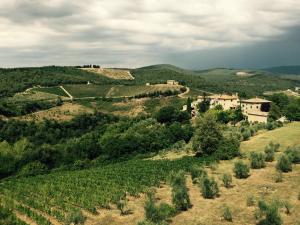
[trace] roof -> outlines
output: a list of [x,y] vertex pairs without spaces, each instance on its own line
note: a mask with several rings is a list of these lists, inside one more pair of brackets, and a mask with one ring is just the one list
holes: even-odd
[[259,98],[255,97],[257,98],[245,99],[247,100],[241,100],[241,102],[246,103],[271,103],[271,101],[265,99]]

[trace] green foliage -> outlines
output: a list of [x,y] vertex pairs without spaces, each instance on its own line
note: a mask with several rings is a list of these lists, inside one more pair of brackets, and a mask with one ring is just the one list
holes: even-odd
[[20,92],[35,85],[47,86],[56,86],[60,84],[64,84],[68,83],[70,84],[77,83],[75,84],[86,83],[87,81],[91,81],[95,83],[116,83],[120,82],[100,75],[77,69],[73,67],[65,67],[47,66],[49,67],[29,68],[22,68],[4,69],[0,69],[0,97],[12,96],[15,92]]
[[163,222],[167,219],[171,217],[175,213],[173,208],[167,204],[165,203],[160,203],[159,205],[155,205],[155,203],[152,195],[148,195],[148,198],[146,202],[144,207],[146,220],[155,223],[159,223]]
[[76,224],[74,225],[80,224],[84,224],[84,223],[86,219],[83,215],[80,209],[75,209],[71,211],[70,211],[68,215],[67,214],[66,224]]
[[286,108],[286,115],[287,119],[289,119],[291,121],[300,121],[300,99],[298,98],[296,99],[295,99],[288,104]]
[[7,207],[0,204],[0,224],[5,225],[27,225],[26,223],[21,220],[18,219],[13,212],[13,210]]
[[185,122],[189,120],[190,118],[190,114],[189,114],[185,111],[180,111],[174,107],[172,106],[164,106],[166,107],[162,107],[156,114],[155,117],[159,123],[171,123],[176,121],[181,122]]
[[244,141],[249,140],[249,139],[251,136],[251,131],[249,129],[245,129],[242,133],[243,142]]
[[251,152],[250,155],[250,165],[252,169],[257,169],[264,168],[265,166],[265,155],[262,153]]
[[35,175],[41,174],[47,171],[47,167],[45,165],[38,161],[32,161],[34,162],[29,162],[29,163],[22,167],[19,174],[24,176]]
[[234,167],[233,171],[234,171],[236,177],[240,179],[246,178],[250,176],[249,173],[250,171],[249,166],[241,161],[238,161],[234,163]]
[[284,153],[290,160],[292,163],[299,164],[300,162],[300,146],[295,146],[291,147],[288,147]]
[[207,199],[213,199],[218,196],[219,192],[218,184],[217,183],[214,178],[210,178],[206,177],[202,179],[201,188],[202,196]]
[[232,219],[232,214],[231,209],[227,206],[225,204],[223,211],[223,218],[227,221],[232,222],[233,218]]
[[270,142],[265,148],[264,153],[265,151],[265,161],[268,162],[272,162],[274,160],[275,152],[278,151],[278,150],[280,146],[280,144],[276,143],[278,144],[274,144],[273,142]]
[[284,155],[281,155],[276,165],[276,169],[279,171],[286,172],[292,171],[292,164],[288,156]]
[[258,205],[259,205],[259,209],[261,214],[264,218],[259,221],[258,224],[259,225],[280,225],[282,224],[282,220],[279,214],[278,210],[278,206],[274,203],[268,204],[261,200]]
[[191,102],[192,104],[192,100],[189,96],[187,100],[187,101],[186,105],[187,103],[187,110],[185,110],[189,113],[191,113],[192,109]]
[[212,154],[218,149],[219,145],[223,138],[220,125],[217,123],[215,115],[209,112],[202,117],[198,119],[194,137],[193,141],[193,145],[194,149],[195,150],[202,153],[206,155],[210,155]]
[[226,136],[224,134],[223,137],[220,142],[217,150],[215,154],[218,159],[223,160],[229,160],[240,155],[240,142],[238,138],[235,135],[231,134]]
[[188,194],[188,190],[186,186],[186,179],[183,171],[179,171],[181,172],[173,173],[172,173],[170,177],[170,181],[172,188],[172,202],[174,205],[176,210],[179,211],[185,211],[192,207],[191,206],[190,199]]
[[193,183],[201,183],[203,179],[203,178],[207,177],[207,173],[203,167],[196,165],[194,166],[192,166],[190,170],[191,176]]
[[226,173],[222,175],[222,179],[224,186],[224,187],[229,188],[232,186],[232,175],[227,173]]

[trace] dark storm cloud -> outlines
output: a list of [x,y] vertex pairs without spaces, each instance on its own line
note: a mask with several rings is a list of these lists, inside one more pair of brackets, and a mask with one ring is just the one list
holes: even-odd
[[241,0],[187,0],[183,2],[175,2],[171,0],[100,0],[71,1],[67,0],[0,0],[0,66],[26,66],[52,64],[74,64],[94,63],[112,66],[134,67],[149,64],[166,62],[194,68],[216,66],[254,66],[284,62],[298,62],[293,57],[281,57],[280,52],[288,52],[280,48],[290,48],[294,55],[299,53],[298,40],[294,31],[300,23],[300,2],[296,0]]

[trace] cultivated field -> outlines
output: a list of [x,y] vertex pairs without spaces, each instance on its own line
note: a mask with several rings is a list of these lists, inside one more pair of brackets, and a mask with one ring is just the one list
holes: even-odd
[[[184,157],[179,159],[169,160],[133,160],[92,169],[69,172],[54,172],[50,174],[33,177],[6,180],[0,183],[0,195],[3,203],[14,201],[16,215],[21,219],[26,215],[31,219],[25,220],[30,224],[35,224],[34,221],[49,221],[53,224],[63,224],[67,219],[69,214],[79,209],[83,211],[87,219],[85,224],[111,224],[115,225],[128,224],[133,225],[144,218],[144,206],[145,196],[140,194],[152,186],[156,186],[155,201],[171,203],[171,189],[166,183],[166,178],[171,170],[176,171],[180,169],[187,169],[194,165],[205,165],[203,161],[205,158]],[[206,169],[210,176],[214,176],[220,187],[220,196],[212,200],[203,198],[198,185],[193,184],[189,175],[187,177],[187,184],[192,205],[192,208],[173,217],[169,222],[174,225],[224,224],[229,223],[222,219],[222,211],[225,204],[231,209],[233,220],[231,224],[256,224],[254,213],[257,208],[257,201],[261,199],[272,200],[288,200],[292,207],[291,214],[286,215],[284,207],[280,209],[280,214],[285,224],[293,225],[299,223],[300,211],[300,203],[298,197],[300,182],[300,165],[293,165],[293,171],[283,175],[283,182],[279,183],[274,182],[275,172],[275,162],[268,163],[265,169],[252,169],[247,179],[239,179],[233,178],[233,184],[231,188],[222,187],[221,175],[226,172],[232,173],[234,160],[222,161],[218,164],[213,166],[207,166]],[[276,153],[276,159],[287,146],[299,144],[300,128],[300,123],[292,123],[273,131],[264,132],[255,136],[250,140],[242,143],[242,152],[247,153],[251,151],[260,151],[272,140],[281,144],[280,152]],[[127,206],[131,213],[122,216],[114,203],[125,194],[128,202]],[[254,198],[255,205],[247,207],[246,200],[251,194]],[[20,206],[28,206],[24,212]]]
[[63,85],[64,88],[75,98],[95,97],[105,97],[108,92],[112,87],[112,85],[98,85],[94,84],[86,85],[88,84],[83,84],[81,85]]
[[114,69],[102,68],[82,68],[80,69],[84,70],[98,74],[100,74],[113,79],[128,80],[133,80],[134,78],[131,74],[129,70]]

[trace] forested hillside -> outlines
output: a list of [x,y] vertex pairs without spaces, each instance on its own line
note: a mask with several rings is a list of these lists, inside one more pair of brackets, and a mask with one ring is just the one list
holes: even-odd
[[61,84],[73,84],[86,83],[87,81],[91,81],[102,84],[113,83],[117,83],[117,81],[108,78],[104,76],[77,69],[72,67],[65,67],[49,66],[48,67],[24,68],[0,69],[0,98],[10,96],[17,92],[21,92],[28,88],[30,88],[35,85],[48,86],[53,86]]

